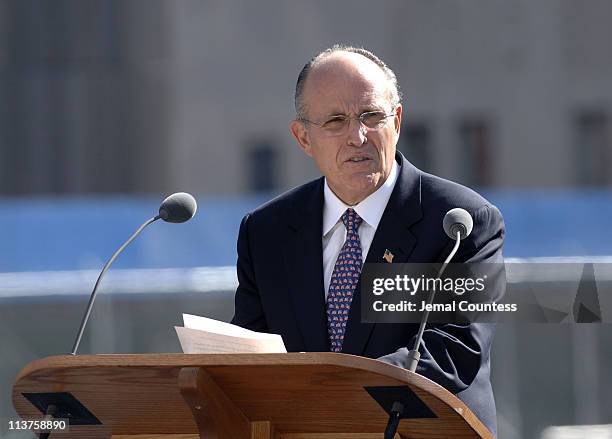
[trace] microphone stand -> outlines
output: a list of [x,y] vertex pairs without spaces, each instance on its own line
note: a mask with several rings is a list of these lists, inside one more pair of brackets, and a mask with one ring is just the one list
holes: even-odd
[[[415,373],[420,356],[419,349],[426,324],[428,319],[429,312],[426,308],[422,317],[418,333],[412,350],[408,351],[408,370]],[[403,415],[404,407],[401,402],[395,401],[392,406],[389,418],[384,435],[384,439],[393,439],[398,428],[400,419]],[[440,278],[444,272],[448,264],[456,253],[459,247],[461,239],[461,232],[456,230],[456,241],[454,246],[447,258],[445,260],[437,275],[436,279]],[[435,295],[435,288],[429,292],[427,304],[432,305]]]
[[[415,373],[418,362],[420,359],[419,349],[426,324],[428,319],[429,311],[429,307],[427,307],[423,314],[413,349],[408,352],[408,356],[409,360],[407,369]],[[458,230],[456,233],[456,241],[454,246],[449,255],[445,260],[437,275],[436,279],[439,279],[444,272],[448,264],[456,253],[459,247],[461,239],[461,234]],[[432,289],[429,293],[427,304],[432,305],[436,293],[435,289]]]

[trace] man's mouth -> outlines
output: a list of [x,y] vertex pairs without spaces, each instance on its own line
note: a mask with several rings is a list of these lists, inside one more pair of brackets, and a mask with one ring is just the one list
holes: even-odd
[[346,161],[356,163],[370,160],[370,158],[366,157],[353,157],[349,159]]

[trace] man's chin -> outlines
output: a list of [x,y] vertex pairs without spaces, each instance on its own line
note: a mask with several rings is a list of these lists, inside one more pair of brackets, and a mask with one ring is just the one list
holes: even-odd
[[361,201],[374,192],[379,188],[382,183],[382,179],[380,178],[380,174],[370,174],[372,173],[358,176],[352,176],[350,183],[345,186],[349,188],[353,199],[358,199],[357,203]]
[[361,172],[356,172],[351,175],[349,185],[356,190],[361,190],[366,191],[372,189],[376,189],[382,182],[382,177],[380,172],[365,171]]

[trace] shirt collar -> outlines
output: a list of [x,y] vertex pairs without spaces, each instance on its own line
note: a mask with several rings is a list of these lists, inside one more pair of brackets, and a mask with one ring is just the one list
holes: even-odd
[[324,192],[323,227],[323,236],[327,235],[330,231],[340,220],[342,215],[348,208],[352,207],[361,218],[369,225],[376,229],[382,216],[392,192],[398,177],[397,162],[394,160],[391,173],[380,188],[356,205],[352,206],[347,205],[335,195],[328,185],[327,179],[325,179]]

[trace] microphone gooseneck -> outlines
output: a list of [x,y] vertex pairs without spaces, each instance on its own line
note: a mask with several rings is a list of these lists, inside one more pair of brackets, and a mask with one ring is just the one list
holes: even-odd
[[[466,210],[459,208],[455,208],[448,211],[443,220],[443,228],[449,238],[454,239],[455,243],[453,248],[445,260],[438,273],[436,279],[440,278],[444,272],[448,264],[455,255],[460,245],[460,241],[469,236],[473,228],[473,220],[470,214]],[[413,348],[408,353],[408,369],[414,373],[420,359],[419,348],[422,342],[422,338],[429,315],[429,305],[423,313],[423,314]],[[432,289],[429,293],[427,304],[432,305],[435,295],[435,289]]]
[[148,220],[140,226],[132,236],[118,249],[106,263],[97,279],[92,292],[84,315],[76,338],[70,355],[76,355],[84,330],[90,315],[97,292],[98,287],[103,277],[119,254],[139,235],[144,228],[158,219],[160,217],[155,217]]
[[70,355],[76,355],[81,340],[93,306],[96,297],[97,291],[103,277],[118,256],[142,231],[146,227],[159,219],[161,219],[167,222],[180,223],[187,221],[193,217],[197,210],[197,203],[193,196],[187,193],[181,192],[170,195],[164,200],[160,206],[158,215],[145,221],[133,234],[112,256],[106,263],[97,279],[92,292],[84,315]]

